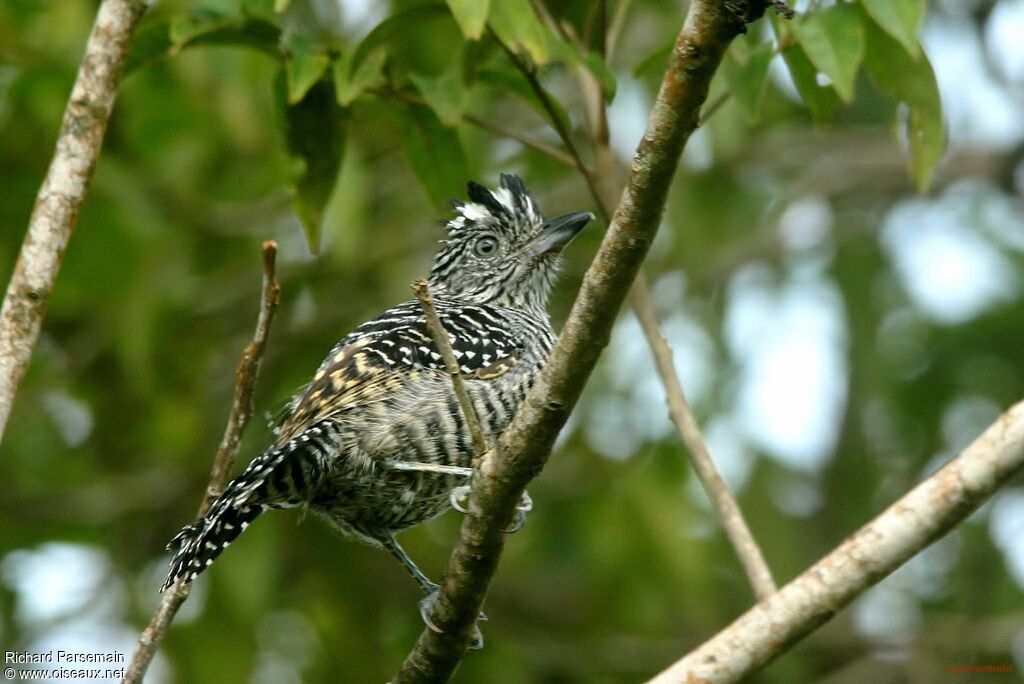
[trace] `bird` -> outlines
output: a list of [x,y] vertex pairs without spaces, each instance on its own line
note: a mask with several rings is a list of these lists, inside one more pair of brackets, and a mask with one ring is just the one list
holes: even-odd
[[[202,517],[181,529],[166,548],[173,553],[162,591],[197,577],[260,515],[271,509],[303,507],[328,520],[346,536],[387,551],[405,567],[426,594],[419,608],[425,623],[439,587],[422,572],[396,540],[396,533],[440,515],[453,505],[452,491],[468,483],[474,453],[473,442],[442,356],[432,340],[421,303],[414,298],[362,324],[336,343],[308,383],[292,398],[274,432],[274,441],[231,481]],[[546,306],[559,269],[560,252],[594,216],[579,210],[547,221],[519,176],[503,174],[495,191],[471,181],[466,185],[467,202],[452,200],[452,218],[445,222],[445,234],[426,283],[484,434],[491,444],[510,423],[550,353],[555,337]]]

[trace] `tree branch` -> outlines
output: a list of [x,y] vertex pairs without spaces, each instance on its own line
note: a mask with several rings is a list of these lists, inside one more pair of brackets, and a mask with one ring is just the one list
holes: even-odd
[[[203,516],[227,484],[229,472],[238,452],[242,435],[253,413],[253,392],[266,346],[270,326],[280,298],[280,287],[276,280],[276,264],[277,243],[267,240],[263,245],[263,276],[258,317],[253,338],[245,347],[235,371],[236,381],[232,404],[224,434],[219,445],[204,498],[198,509],[197,517]],[[190,593],[192,585],[179,581],[163,594],[159,607],[140,637],[121,684],[137,684],[141,681],[156,651],[172,620]]]
[[473,477],[468,509],[432,615],[442,634],[426,628],[402,665],[395,682],[447,682],[467,648],[471,631],[504,545],[504,534],[524,486],[543,468],[555,439],[577,400],[603,348],[607,345],[613,323],[660,223],[669,186],[685,142],[695,129],[711,78],[731,40],[765,12],[764,0],[730,3],[694,0],[676,44],[621,198],[599,250],[585,276],[579,294],[548,361],[508,429],[499,440],[503,458],[485,460]]
[[54,155],[37,197],[20,253],[0,310],[0,440],[3,435],[18,387],[28,367],[62,260],[97,161],[133,33],[148,4],[145,0],[104,0],[99,8],[63,118]]
[[958,456],[854,534],[831,553],[766,600],[759,603],[717,635],[649,681],[652,684],[698,681],[716,684],[739,681],[779,656],[888,574],[965,519],[1012,477],[1024,471],[1024,400],[1011,407]]
[[[684,393],[675,368],[672,351],[661,331],[648,293],[649,289],[644,275],[639,273],[630,292],[630,301],[652,353],[658,375],[665,390],[669,414],[685,447],[699,479],[709,498],[747,576],[756,597],[761,600],[775,592],[776,586],[770,570],[733,494],[715,466],[695,418]],[[586,109],[591,123],[592,143],[603,177],[594,179],[593,173],[581,160],[577,148],[555,114],[554,109],[534,72],[506,48],[515,65],[519,69],[547,110],[552,123],[586,183],[605,223],[609,222],[613,179],[619,165],[608,145],[607,109],[602,89],[588,70],[581,70],[580,80],[588,105]],[[545,18],[553,31],[559,31],[565,40],[576,40],[556,24],[548,13]],[[720,97],[710,108],[705,108],[700,119],[701,126],[723,101]]]

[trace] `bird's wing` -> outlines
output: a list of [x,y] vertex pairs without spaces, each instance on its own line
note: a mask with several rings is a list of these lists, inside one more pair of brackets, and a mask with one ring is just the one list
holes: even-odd
[[[401,305],[362,325],[339,342],[320,366],[313,379],[295,398],[277,431],[277,443],[284,443],[310,425],[352,407],[382,400],[417,373],[446,373],[445,365],[427,329],[420,304],[414,301]],[[484,380],[496,379],[510,370],[521,356],[522,344],[500,313],[492,307],[454,304],[438,298],[435,302],[443,326],[448,333],[455,357],[464,376]]]

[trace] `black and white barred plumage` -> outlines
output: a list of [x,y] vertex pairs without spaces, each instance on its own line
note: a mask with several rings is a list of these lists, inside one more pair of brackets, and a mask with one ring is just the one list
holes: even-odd
[[[330,520],[346,534],[388,550],[400,560],[429,594],[435,588],[394,541],[394,533],[435,516],[450,507],[449,492],[464,481],[472,456],[472,443],[442,360],[429,335],[419,302],[410,300],[357,327],[334,347],[303,391],[295,397],[277,430],[275,442],[232,481],[204,517],[183,528],[167,547],[174,553],[164,588],[198,575],[258,516],[267,509],[304,506]],[[547,222],[518,177],[503,174],[500,187],[493,192],[472,182],[467,185],[469,203],[453,202],[455,217],[447,223],[447,237],[436,257],[428,283],[484,429],[494,438],[509,424],[555,341],[545,307],[561,249],[593,216],[582,211]]]

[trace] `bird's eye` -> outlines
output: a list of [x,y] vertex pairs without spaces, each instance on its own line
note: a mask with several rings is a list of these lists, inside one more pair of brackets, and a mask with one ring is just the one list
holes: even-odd
[[498,243],[497,239],[491,236],[483,236],[476,241],[473,248],[476,255],[484,258],[493,256],[498,251]]

